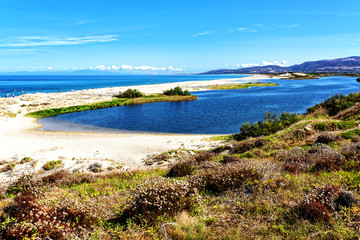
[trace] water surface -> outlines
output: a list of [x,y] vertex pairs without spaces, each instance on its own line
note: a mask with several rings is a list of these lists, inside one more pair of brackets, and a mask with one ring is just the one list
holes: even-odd
[[72,113],[40,119],[39,122],[45,125],[43,130],[78,131],[120,132],[129,131],[137,131],[171,133],[216,134],[222,134],[237,133],[242,123],[260,121],[264,116],[265,111],[280,113],[284,111],[299,113],[304,113],[307,108],[336,94],[346,94],[359,91],[360,84],[352,77],[326,77],[315,80],[280,80],[276,79],[264,80],[264,82],[273,82],[281,85],[276,87],[263,87],[233,90],[223,90],[195,92],[199,100],[187,102],[167,102],[117,107]]
[[70,76],[64,75],[60,76],[48,75],[43,75],[37,76],[35,75],[19,76],[4,75],[0,77],[0,97],[4,97],[8,94],[10,96],[15,95],[15,96],[28,93],[47,92],[45,93],[54,92],[65,92],[75,90],[79,90],[95,88],[130,86],[141,85],[166,83],[192,81],[202,81],[226,78],[240,78],[250,75],[120,75],[92,76]]

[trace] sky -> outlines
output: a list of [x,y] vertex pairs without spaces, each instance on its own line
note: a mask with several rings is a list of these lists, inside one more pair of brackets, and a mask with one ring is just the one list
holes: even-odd
[[177,0],[173,1],[157,0],[134,0],[130,1],[118,0],[63,0],[59,1],[39,0],[0,0],[0,72],[33,71],[68,71],[85,69],[133,72],[193,73],[222,68],[235,68],[267,64],[291,65],[314,60],[329,59],[360,55],[360,0],[355,0],[271,0],[230,0],[215,1],[191,0]]

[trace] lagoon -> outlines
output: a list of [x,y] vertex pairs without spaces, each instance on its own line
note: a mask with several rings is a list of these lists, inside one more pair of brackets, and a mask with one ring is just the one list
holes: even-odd
[[304,113],[307,108],[336,94],[347,94],[360,91],[360,83],[356,82],[356,78],[334,76],[308,80],[285,80],[275,79],[263,80],[263,82],[271,82],[281,84],[276,87],[261,87],[245,89],[202,91],[192,93],[198,96],[198,100],[187,102],[164,102],[148,104],[125,106],[66,114],[40,119],[39,123],[44,124],[43,130],[70,131],[107,132],[119,133],[131,131],[144,132],[171,133],[214,134],[229,134],[239,132],[240,125],[246,122],[255,122],[261,120],[264,116],[265,111],[280,113],[284,111],[289,112]]

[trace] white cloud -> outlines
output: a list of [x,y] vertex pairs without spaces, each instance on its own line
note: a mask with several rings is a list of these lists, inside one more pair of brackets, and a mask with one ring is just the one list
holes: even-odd
[[132,65],[128,65],[122,64],[121,67],[121,69],[126,70],[132,70],[133,68],[133,66]]
[[145,65],[140,66],[136,66],[123,64],[120,66],[112,65],[111,67],[103,65],[99,65],[95,67],[89,67],[90,70],[94,70],[103,71],[107,70],[116,71],[124,70],[127,71],[172,71],[170,72],[177,71],[184,71],[183,69],[170,66],[166,67],[157,67]]
[[291,28],[295,28],[301,26],[299,24],[285,25],[278,25],[274,24],[275,27],[282,28],[287,28],[285,29]]
[[260,64],[246,63],[248,64],[243,64],[237,66],[239,66],[245,68],[249,67],[260,66]]
[[54,68],[50,67],[47,67],[48,70],[52,70]]
[[122,67],[117,67],[116,65],[112,65],[111,69],[116,70],[118,70]]
[[106,70],[106,69],[105,65],[99,65],[94,68],[96,70]]
[[74,21],[74,25],[81,25],[88,24],[96,21],[94,20],[79,20],[75,22]]
[[250,63],[240,64],[234,65],[237,67],[246,68],[250,67],[263,66],[274,65],[283,66],[283,67],[287,66],[288,62],[284,60],[280,61],[269,62],[264,60],[260,63],[262,64]]
[[213,31],[206,31],[202,32],[199,32],[192,35],[192,37],[195,37],[208,35],[213,33]]
[[99,36],[72,37],[64,38],[58,37],[28,36],[16,37],[12,37],[4,39],[0,39],[0,47],[25,47],[44,46],[67,45],[77,45],[90,43],[105,42],[116,41],[118,36],[116,35],[101,35]]

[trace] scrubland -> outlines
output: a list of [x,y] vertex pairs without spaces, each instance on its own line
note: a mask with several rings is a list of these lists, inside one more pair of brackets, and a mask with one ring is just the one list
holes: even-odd
[[[360,138],[359,122],[360,118],[359,95],[353,94],[348,96],[335,96],[309,109],[306,114],[300,116],[286,113],[279,116],[269,113],[265,119],[256,123],[244,125],[237,135],[223,137],[226,141],[221,146],[205,151],[176,150],[160,154],[147,163],[157,166],[145,171],[120,171],[116,169],[107,172],[95,167],[93,173],[71,173],[54,164],[45,174],[24,175],[17,182],[2,188],[0,233],[2,239],[114,239],[360,239]],[[32,161],[31,156],[23,161]]]

